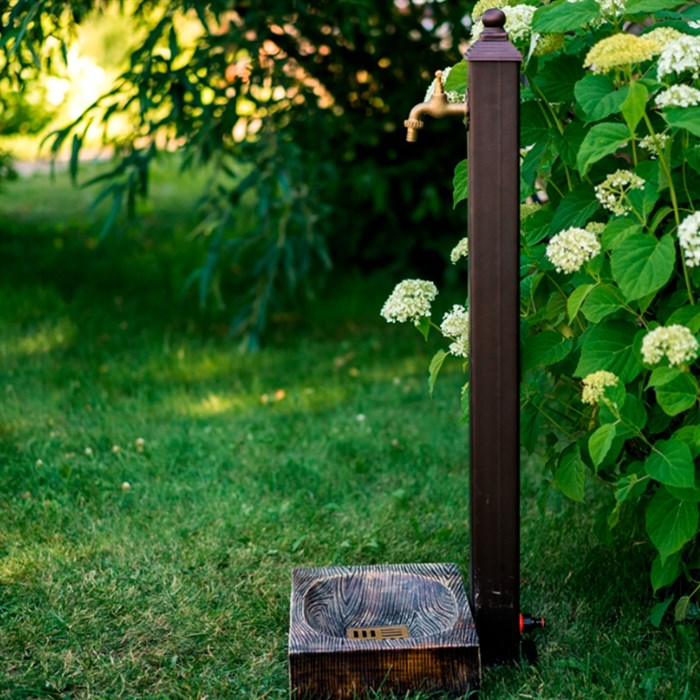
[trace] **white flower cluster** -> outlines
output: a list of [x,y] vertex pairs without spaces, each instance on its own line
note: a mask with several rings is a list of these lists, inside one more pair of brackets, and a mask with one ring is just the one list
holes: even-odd
[[700,104],[700,90],[691,86],[685,85],[673,85],[657,95],[655,102],[656,108],[679,107],[688,107]]
[[673,73],[680,74],[689,70],[696,79],[700,76],[700,36],[682,34],[676,38],[668,42],[663,46],[658,60],[657,74],[660,79]]
[[668,43],[677,39],[678,37],[683,36],[683,33],[670,27],[658,27],[642,35],[645,38],[650,39],[656,43],[659,47],[659,51]]
[[[501,8],[506,17],[505,26],[504,26],[509,38],[513,42],[519,42],[529,40],[531,33],[532,18],[537,8],[533,6],[522,4],[511,6],[506,5]],[[485,28],[481,19],[477,19],[473,22],[471,40],[477,41]],[[534,34],[537,39],[539,34]]]
[[556,234],[549,243],[546,250],[546,256],[555,267],[557,271],[569,274],[578,271],[584,263],[599,254],[601,250],[600,242],[595,234],[581,228],[571,227]]
[[451,311],[446,313],[441,324],[440,329],[444,336],[454,341],[450,344],[449,349],[450,353],[458,357],[468,358],[469,349],[469,313],[462,305],[454,305]]
[[597,404],[599,400],[603,398],[604,394],[605,388],[618,384],[618,377],[609,371],[601,370],[586,376],[582,381],[583,386],[581,400],[584,403],[592,405]]
[[407,279],[397,285],[383,306],[380,313],[389,323],[399,322],[401,323],[410,321],[417,325],[423,317],[429,317],[431,304],[439,292],[433,282],[416,279]]
[[598,236],[601,236],[604,230],[606,225],[601,222],[590,222],[585,226],[585,230]]
[[530,36],[533,16],[537,8],[534,6],[522,4],[512,6],[507,6],[502,9],[506,17],[505,28],[511,41],[515,42],[528,40]]
[[656,364],[661,361],[664,355],[667,357],[671,366],[693,361],[697,357],[700,345],[689,329],[681,324],[673,324],[665,327],[661,326],[647,333],[643,338],[641,351],[644,362],[648,364]]
[[599,0],[600,11],[602,15],[609,17],[620,16],[625,13],[625,0]]
[[465,259],[468,255],[468,238],[465,237],[461,239],[451,252],[450,255],[451,262],[454,264],[460,259],[464,257]]
[[639,140],[639,146],[649,152],[652,159],[658,156],[663,149],[665,148],[666,144],[670,137],[668,134],[654,134],[646,136]]
[[689,267],[693,267],[700,266],[700,210],[686,217],[681,223],[678,228],[678,237],[680,245],[683,250],[686,264]]
[[534,214],[540,210],[541,206],[539,203],[531,202],[520,204],[520,216],[521,220],[526,219]]
[[617,215],[623,215],[631,211],[631,207],[626,200],[627,192],[632,189],[642,189],[646,181],[634,173],[627,170],[617,170],[606,178],[601,184],[595,187],[595,194],[602,206]]

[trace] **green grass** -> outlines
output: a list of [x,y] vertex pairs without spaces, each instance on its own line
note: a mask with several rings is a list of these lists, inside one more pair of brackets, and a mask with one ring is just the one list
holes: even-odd
[[[441,377],[434,400],[427,397],[425,373],[430,351],[413,330],[382,325],[375,314],[391,280],[341,283],[302,320],[273,327],[274,344],[256,355],[240,355],[219,327],[165,283],[186,266],[177,243],[186,226],[181,212],[163,205],[137,237],[128,235],[95,247],[90,241],[95,223],[79,209],[82,196],[59,181],[58,192],[36,178],[0,195],[0,503],[0,697],[19,698],[287,698],[286,640],[292,567],[453,560],[468,572],[466,429],[458,424],[460,375],[456,368]],[[527,464],[523,492],[523,608],[547,616],[548,628],[537,636],[540,664],[485,669],[482,698],[692,698],[700,696],[700,644],[693,624],[652,628],[647,621],[652,599],[646,573],[651,554],[627,524],[611,547],[599,544],[591,534],[597,493],[590,492],[582,506],[554,496],[544,519],[534,505],[540,477],[537,464]],[[38,205],[54,198],[57,207]]]

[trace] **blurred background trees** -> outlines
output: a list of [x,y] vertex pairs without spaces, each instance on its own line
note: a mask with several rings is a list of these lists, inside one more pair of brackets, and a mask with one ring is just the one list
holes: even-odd
[[460,236],[461,218],[451,212],[450,180],[457,157],[446,132],[457,125],[432,122],[417,145],[406,144],[402,123],[412,105],[421,100],[435,70],[458,61],[469,31],[463,22],[472,4],[417,0],[375,3],[368,0],[318,1],[256,0],[197,2],[190,0],[100,1],[2,0],[0,4],[3,89],[0,110],[3,132],[38,133],[52,120],[53,131],[46,144],[54,155],[64,154],[77,180],[81,155],[97,144],[115,155],[112,168],[80,183],[98,186],[99,197],[111,201],[101,233],[108,235],[123,207],[133,213],[140,198],[147,196],[151,163],[165,153],[176,152],[180,168],[207,167],[208,179],[200,201],[199,223],[192,235],[201,245],[187,284],[192,293],[227,307],[232,331],[256,347],[273,311],[295,308],[318,289],[328,270],[360,269],[363,273],[396,267],[439,277],[443,272],[444,253]]

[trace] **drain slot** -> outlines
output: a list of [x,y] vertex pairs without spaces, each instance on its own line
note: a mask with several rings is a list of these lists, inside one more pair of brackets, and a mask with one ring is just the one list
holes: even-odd
[[347,628],[347,636],[352,639],[363,640],[405,639],[410,638],[410,634],[407,626],[401,625],[374,627],[358,628]]

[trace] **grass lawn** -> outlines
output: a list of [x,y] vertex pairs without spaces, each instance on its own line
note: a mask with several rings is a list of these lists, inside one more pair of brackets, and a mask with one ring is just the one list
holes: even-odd
[[[376,312],[395,280],[341,283],[311,310],[311,317],[275,327],[273,344],[255,355],[241,355],[218,326],[176,295],[179,281],[192,263],[180,243],[194,199],[192,184],[162,180],[160,205],[141,219],[137,231],[96,244],[97,214],[85,214],[86,197],[60,178],[53,187],[40,177],[7,186],[0,201],[0,698],[287,698],[286,640],[292,567],[454,560],[468,573],[466,428],[458,424],[460,375],[457,368],[442,375],[434,399],[427,397],[426,369],[431,351],[413,330],[383,325]],[[485,669],[481,698],[700,698],[700,645],[694,624],[651,628],[647,615],[653,602],[646,572],[651,554],[628,523],[611,546],[600,545],[591,534],[598,492],[590,491],[584,505],[553,496],[544,518],[535,505],[540,479],[537,464],[528,463],[523,476],[523,609],[547,616],[548,628],[538,636],[539,664]]]

